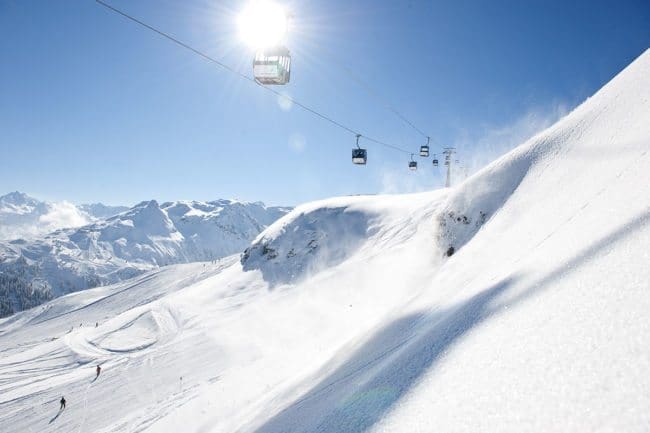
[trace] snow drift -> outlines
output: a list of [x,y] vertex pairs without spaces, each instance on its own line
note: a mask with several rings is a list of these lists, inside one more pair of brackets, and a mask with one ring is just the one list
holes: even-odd
[[244,270],[260,270],[265,280],[272,285],[292,282],[341,263],[360,247],[370,234],[371,217],[368,213],[352,210],[351,206],[359,201],[358,199],[348,200],[337,199],[303,206],[290,213],[261,234],[244,253],[241,260]]

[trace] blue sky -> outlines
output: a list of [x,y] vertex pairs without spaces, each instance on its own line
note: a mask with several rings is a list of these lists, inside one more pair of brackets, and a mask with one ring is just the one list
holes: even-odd
[[[441,187],[444,177],[424,159],[417,173],[407,171],[408,156],[368,143],[369,165],[354,167],[349,160],[355,137],[295,107],[282,107],[277,98],[97,5],[93,0],[0,0],[0,193],[19,189],[44,199],[129,204],[152,198],[161,200],[235,198],[290,205],[334,195],[406,191]],[[398,119],[352,78],[359,77],[441,145],[458,146],[460,159],[471,168],[480,166],[570,110],[599,88],[650,46],[650,3],[646,1],[406,1],[294,0],[286,3],[294,16],[289,42],[293,57],[292,82],[282,91],[362,133],[415,150],[425,139]],[[248,74],[253,52],[238,39],[235,16],[245,3],[231,0],[112,0],[108,2],[175,36]]]

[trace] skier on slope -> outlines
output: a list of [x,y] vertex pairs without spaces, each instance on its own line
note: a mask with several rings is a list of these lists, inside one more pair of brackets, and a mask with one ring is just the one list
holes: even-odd
[[60,410],[61,412],[64,408],[65,410],[66,405],[66,401],[64,397],[63,395],[60,401]]
[[101,368],[100,365],[97,365],[96,372],[96,378],[98,378],[101,372]]

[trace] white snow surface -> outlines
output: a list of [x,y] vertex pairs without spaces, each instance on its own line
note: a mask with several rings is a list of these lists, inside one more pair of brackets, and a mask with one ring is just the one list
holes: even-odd
[[[650,50],[568,116],[453,189],[412,195],[345,197],[300,206],[259,235],[244,254],[209,263],[170,266],[115,285],[68,295],[0,321],[0,431],[5,432],[301,432],[647,432],[650,428],[650,184]],[[57,413],[60,395],[67,397],[67,409]],[[451,244],[457,250],[450,258],[444,254]],[[104,368],[95,381],[96,364]]]

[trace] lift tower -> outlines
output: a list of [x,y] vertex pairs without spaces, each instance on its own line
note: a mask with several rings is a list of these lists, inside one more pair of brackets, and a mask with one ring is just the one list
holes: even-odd
[[448,147],[444,149],[443,154],[445,155],[445,159],[444,163],[447,169],[446,181],[445,186],[447,188],[451,186],[451,170],[452,160],[453,162],[452,156],[456,153],[455,148],[451,147]]

